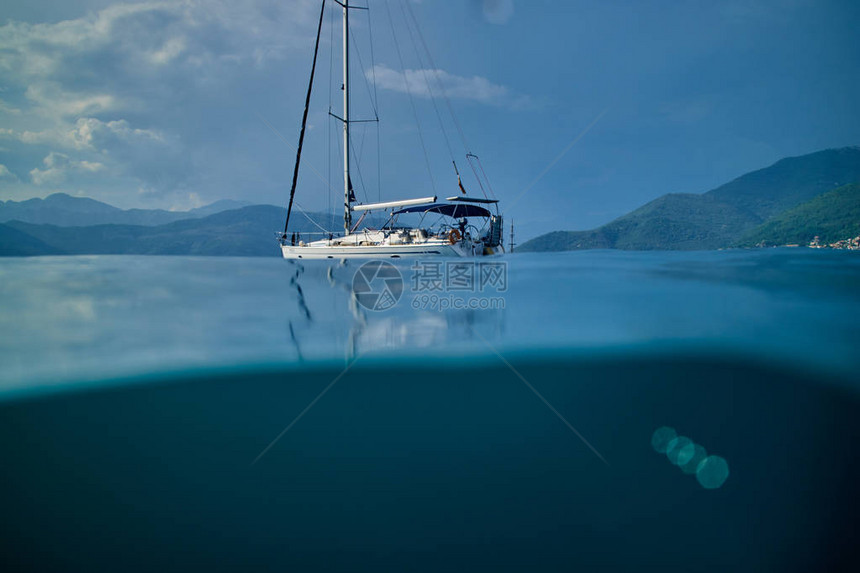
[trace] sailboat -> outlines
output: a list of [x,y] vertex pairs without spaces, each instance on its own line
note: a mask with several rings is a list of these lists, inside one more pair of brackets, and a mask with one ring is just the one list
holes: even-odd
[[[313,86],[326,2],[322,2],[310,78],[302,121],[295,167],[283,233],[279,233],[279,243],[284,259],[308,259],[393,258],[431,256],[470,257],[499,255],[504,253],[502,218],[495,197],[468,197],[458,175],[458,187],[462,194],[440,200],[435,196],[362,204],[356,201],[350,175],[351,123],[350,115],[349,26],[350,10],[367,8],[362,6],[351,6],[349,0],[332,0],[342,7],[343,19],[343,118],[335,117],[343,124],[344,216],[343,232],[326,232],[322,238],[306,241],[297,233],[289,234],[289,223],[294,201],[301,159],[301,154]],[[385,223],[373,227],[361,226],[370,212]],[[407,225],[403,220],[418,216],[416,225]],[[352,216],[361,213],[355,224]]]

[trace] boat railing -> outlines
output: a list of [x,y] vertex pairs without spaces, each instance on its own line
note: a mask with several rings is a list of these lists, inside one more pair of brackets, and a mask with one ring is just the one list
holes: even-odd
[[294,232],[291,234],[280,232],[275,233],[275,234],[278,241],[283,245],[290,244],[294,246],[301,246],[305,243],[304,238],[327,238],[329,241],[340,238],[344,236],[342,232]]
[[[326,237],[331,236],[335,238],[343,236],[343,231],[337,232],[296,232],[296,236],[315,236]],[[281,238],[287,237],[288,235],[282,232],[275,233],[276,237]]]

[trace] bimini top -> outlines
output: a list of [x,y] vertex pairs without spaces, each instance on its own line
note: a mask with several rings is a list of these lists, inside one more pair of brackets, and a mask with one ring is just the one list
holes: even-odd
[[437,204],[411,206],[394,212],[393,215],[418,212],[425,213],[437,213],[454,218],[469,217],[490,217],[491,213],[486,208],[471,204],[455,204],[435,203]]

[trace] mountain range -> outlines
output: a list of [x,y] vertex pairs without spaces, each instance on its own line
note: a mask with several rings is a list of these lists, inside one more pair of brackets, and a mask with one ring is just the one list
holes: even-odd
[[35,198],[22,201],[0,201],[0,223],[16,220],[29,223],[68,226],[83,226],[105,224],[143,225],[147,226],[164,224],[184,219],[205,217],[223,211],[235,209],[251,205],[248,201],[223,200],[198,208],[187,211],[170,211],[158,209],[135,209],[123,210],[108,204],[90,198],[73,196],[63,193],[56,193],[44,198]]
[[[860,146],[822,151],[802,156],[782,159],[769,167],[749,173],[704,194],[667,194],[598,228],[586,231],[558,231],[539,236],[518,247],[517,251],[554,251],[588,249],[662,250],[699,250],[725,248],[755,244],[783,244],[777,235],[767,234],[777,228],[767,225],[778,217],[842,186],[860,182]],[[849,187],[840,194],[825,197],[810,208],[824,218],[829,211],[835,216],[838,210],[827,206],[834,201],[843,205],[856,199],[856,188]],[[789,220],[799,224],[797,217],[783,221],[780,231],[783,235]],[[831,233],[849,233],[848,229],[829,228]]]
[[[846,147],[783,159],[771,166],[747,174],[704,194],[667,194],[596,229],[585,231],[558,231],[538,237],[519,246],[516,251],[555,251],[584,249],[687,250],[807,243],[816,236],[826,243],[860,235],[860,147]],[[93,199],[59,193],[40,199],[21,201],[0,201],[0,256],[17,256],[71,254],[136,254],[270,256],[279,254],[274,235],[283,227],[284,207],[256,205],[227,200],[184,212],[138,209],[123,210]],[[339,215],[321,213],[295,214],[291,221],[291,230],[306,234],[340,227]]]
[[[0,202],[0,256],[21,256],[59,254],[144,254],[177,255],[272,256],[279,253],[274,235],[283,227],[285,208],[269,205],[253,205],[232,201],[220,201],[191,211],[179,212],[137,209],[123,210],[92,199],[56,193],[44,199]],[[340,217],[318,213],[295,213],[290,225],[291,229],[303,233],[317,232],[321,228],[337,228],[340,224]]]

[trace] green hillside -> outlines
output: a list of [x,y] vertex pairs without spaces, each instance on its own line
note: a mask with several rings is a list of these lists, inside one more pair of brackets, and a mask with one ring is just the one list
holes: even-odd
[[605,226],[601,234],[613,238],[612,248],[631,250],[654,250],[673,249],[684,250],[720,248],[733,238],[739,229],[748,229],[760,222],[754,216],[729,204],[717,201],[710,197],[686,194],[670,194],[659,198]]
[[829,190],[851,183],[860,182],[860,147],[852,147],[826,150],[802,156],[782,159],[770,167],[752,172],[705,194],[717,200],[750,212],[764,220],[807,201]]
[[737,245],[742,246],[800,244],[808,244],[817,235],[822,243],[831,243],[840,240],[860,236],[860,184],[850,184],[826,193],[776,216],[744,235]]
[[759,219],[734,207],[704,196],[685,194],[670,194],[661,197],[630,213],[594,230],[577,232],[559,231],[540,236],[522,245],[517,251],[545,251],[599,249],[650,250],[675,249],[682,250],[719,248],[732,240],[738,229],[748,230],[759,224]]
[[860,146],[822,151],[799,157],[783,159],[771,166],[742,176],[705,194],[671,194],[665,195],[599,228],[587,231],[558,231],[535,238],[518,247],[517,251],[552,251],[609,248],[633,250],[689,250],[722,248],[734,245],[754,229],[773,216],[799,205],[838,186],[860,181]]

